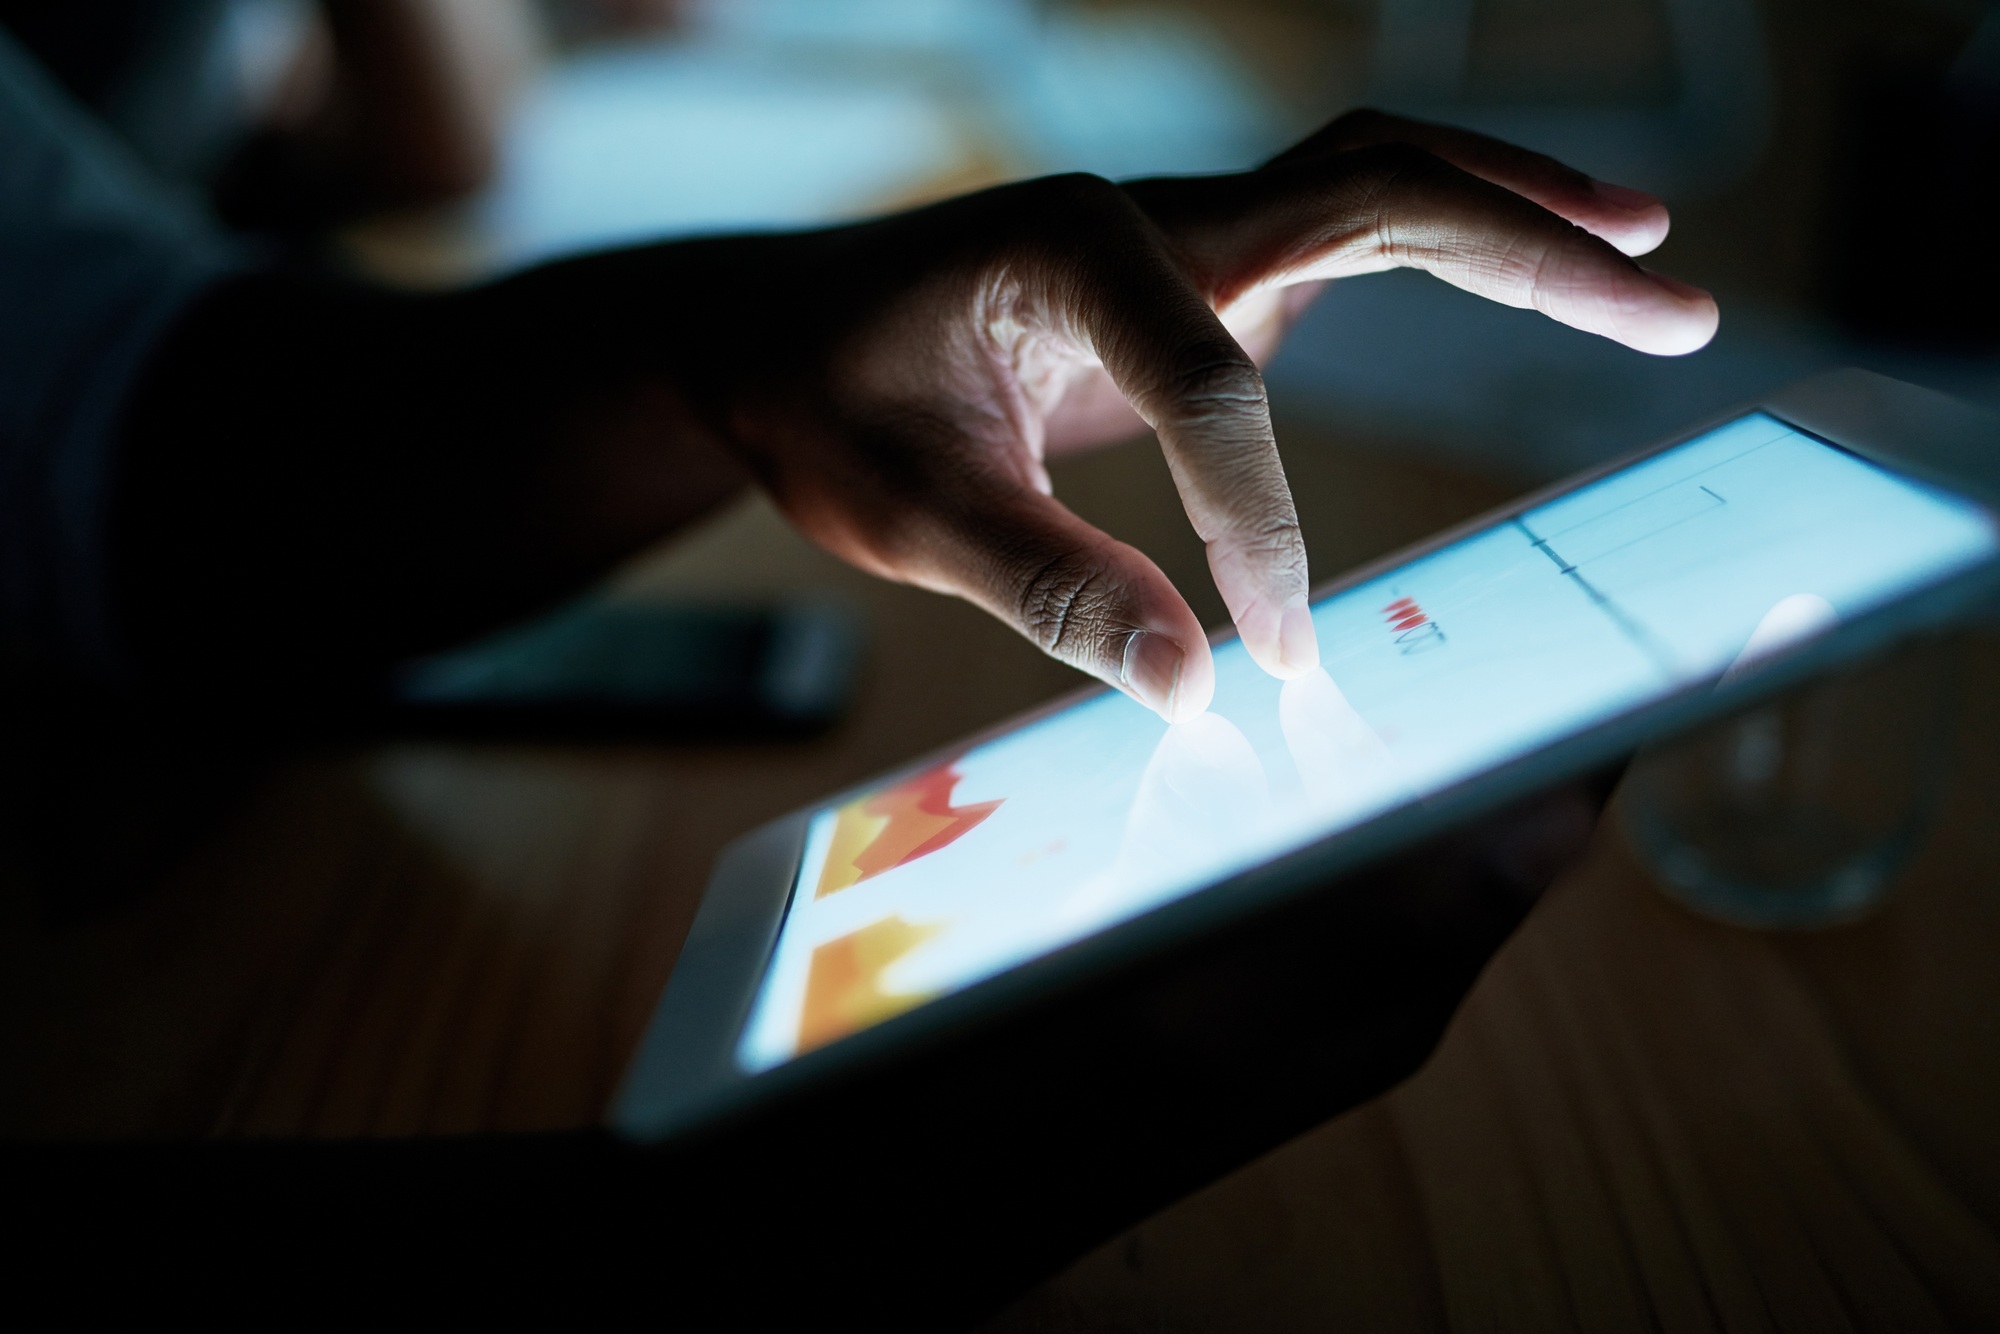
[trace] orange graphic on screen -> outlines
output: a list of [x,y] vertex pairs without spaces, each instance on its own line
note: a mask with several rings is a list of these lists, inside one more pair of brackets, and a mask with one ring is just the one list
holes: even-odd
[[914,925],[894,915],[816,947],[811,956],[796,1048],[803,1053],[893,1016],[930,998],[928,994],[886,991],[881,977],[888,968],[943,929],[938,925]]
[[961,806],[951,805],[951,792],[961,776],[952,760],[840,808],[829,850],[813,895],[817,900],[946,847],[985,820],[1004,802],[1000,799]]

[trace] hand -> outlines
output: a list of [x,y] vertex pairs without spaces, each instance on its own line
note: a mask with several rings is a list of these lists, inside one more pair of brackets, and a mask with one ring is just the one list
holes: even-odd
[[129,406],[109,518],[113,600],[135,678],[160,691],[306,698],[376,680],[387,666],[549,606],[729,499],[753,473],[800,529],[865,570],[973,600],[1058,657],[1124,689],[1171,720],[1200,714],[1214,689],[1206,635],[1185,602],[1150,559],[1078,519],[1051,495],[1047,455],[1155,428],[1232,618],[1259,664],[1293,678],[1318,664],[1305,598],[1308,567],[1256,364],[1316,286],[1333,277],[1404,265],[1657,354],[1693,350],[1715,329],[1714,302],[1629,260],[1664,236],[1667,216],[1656,200],[1595,183],[1549,160],[1457,131],[1359,113],[1251,173],[1114,184],[1080,175],[1022,183],[859,226],[799,235],[721,238],[585,255],[467,291],[409,294],[280,269],[225,280],[190,305],[159,343]]
[[1657,355],[1688,353],[1712,337],[1718,314],[1710,296],[1632,262],[1666,235],[1666,210],[1653,198],[1595,182],[1548,159],[1467,133],[1364,112],[1344,118],[1261,168],[1241,175],[1112,183],[1080,175],[1025,182],[837,232],[767,240],[750,320],[722,342],[742,351],[704,372],[713,421],[795,524],[835,554],[882,576],[965,597],[1012,624],[1047,652],[1121,688],[1172,721],[1201,713],[1214,689],[1206,636],[1185,601],[1148,557],[1088,525],[1052,498],[1048,454],[1117,437],[1142,422],[1156,430],[1192,523],[1206,544],[1213,577],[1252,657],[1275,676],[1295,678],[1318,665],[1307,603],[1307,563],[1256,363],[1316,283],[1403,265]]

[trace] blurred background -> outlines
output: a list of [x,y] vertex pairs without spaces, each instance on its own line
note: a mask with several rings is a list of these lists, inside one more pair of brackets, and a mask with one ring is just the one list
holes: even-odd
[[[1280,414],[1338,424],[1343,438],[1475,469],[1512,484],[1542,480],[1634,447],[1765,388],[1834,364],[1858,363],[2000,406],[2000,286],[1992,202],[2000,156],[2000,6],[1970,0],[791,0],[557,0],[519,14],[524,67],[499,121],[489,176],[459,201],[346,226],[338,244],[356,262],[407,282],[448,282],[599,244],[728,228],[798,226],[868,214],[1012,178],[1070,169],[1120,175],[1231,170],[1259,160],[1342,110],[1369,104],[1475,127],[1551,153],[1604,178],[1661,193],[1675,211],[1675,234],[1650,263],[1716,290],[1725,313],[1718,342],[1690,359],[1655,361],[1407,272],[1347,281],[1319,302],[1270,372]],[[238,46],[268,69],[313,38],[310,0],[237,0]]]
[[[1636,446],[1767,387],[1834,364],[1857,363],[2000,405],[2000,268],[1990,246],[2000,127],[2000,9],[1981,0],[194,0],[173,6],[116,0],[73,6],[0,0],[0,17],[164,171],[208,193],[238,226],[402,283],[457,283],[593,246],[727,229],[813,226],[1043,172],[1211,172],[1248,166],[1347,108],[1370,104],[1474,127],[1550,152],[1603,178],[1660,192],[1674,209],[1675,234],[1650,263],[1716,290],[1725,318],[1714,346],[1681,361],[1654,361],[1406,272],[1344,282],[1316,306],[1269,374],[1281,416],[1338,424],[1343,440],[1469,468],[1510,484],[1544,479]],[[149,68],[120,67],[120,31],[145,36]],[[339,155],[365,140],[373,157],[365,174]],[[185,49],[174,80],[157,53]]]
[[[1406,272],[1343,281],[1314,306],[1269,372],[1275,417],[1317,576],[1327,577],[1471,516],[1524,486],[1650,443],[1767,387],[1853,362],[2000,406],[2000,286],[1993,193],[2000,150],[2000,16],[1981,0],[0,0],[0,20],[150,165],[289,262],[350,265],[396,283],[448,286],[607,242],[838,221],[1040,172],[1213,172],[1251,165],[1340,111],[1370,103],[1497,132],[1668,199],[1675,233],[1649,262],[1718,293],[1722,334],[1693,357],[1658,361]],[[872,580],[813,549],[754,496],[629,573],[613,592],[756,605],[824,591],[862,609],[871,645],[847,724],[818,741],[778,749],[394,746],[288,768],[166,893],[92,931],[42,928],[21,895],[0,902],[0,1125],[13,1134],[278,1135],[541,1129],[598,1117],[671,966],[715,852],[726,838],[1082,683],[973,606]],[[1991,976],[1992,782],[1956,786],[1951,830],[1881,935],[1831,932],[1778,945],[1722,936],[1661,910],[1623,861],[1598,864],[1607,892],[1569,895],[1461,1056],[1345,1148],[1281,1168],[1291,1183],[1401,1180],[1412,1162],[1438,1192],[1431,1212],[1367,1216],[1357,1272],[1402,1281],[1374,1239],[1432,1226],[1448,1257],[1495,1255],[1492,1237],[1555,1235],[1506,1212],[1552,1180],[1595,1181],[1562,1154],[1535,1159],[1509,1127],[1552,1127],[1542,1146],[1657,1145],[1713,1171],[1729,1218],[1699,1227],[1762,1239],[1794,1226],[1771,1190],[1868,1218],[1909,1218],[1847,1192],[1885,1163],[1927,1203],[1989,1179],[1991,1131],[1991,1006],[1964,983]],[[2,839],[0,889],[45,879],[66,902],[112,901],[180,852],[240,765],[207,779],[177,740],[135,760],[125,737],[53,732],[64,769],[22,765],[14,819],[50,845],[32,876]],[[1158,451],[1140,447],[1066,460],[1054,471],[1065,503],[1151,555],[1210,625],[1225,615]],[[1918,1229],[1916,1243],[1843,1250],[1784,1291],[1822,1294],[1968,1243]],[[1819,1158],[1831,1108],[1838,1125],[1909,1123],[1916,1140]],[[1966,769],[2000,750],[1988,710],[1966,712]],[[1264,1254],[1273,1231],[1225,1210],[1232,1254]],[[1595,1037],[1544,1044],[1546,1015],[1585,1015]],[[1587,1098],[1592,1105],[1519,1102],[1522,1087]],[[1591,1253],[1571,1273],[1634,1273]],[[1750,1142],[1787,1146],[1776,1167],[1742,1150]],[[1386,1144],[1394,1167],[1345,1175]],[[1601,1218],[1596,1194],[1559,1206]],[[1940,1177],[1898,1175],[1924,1154]]]

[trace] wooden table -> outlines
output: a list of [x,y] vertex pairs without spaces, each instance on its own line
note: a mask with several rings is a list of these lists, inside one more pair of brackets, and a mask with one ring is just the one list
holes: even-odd
[[[1588,859],[1554,889],[1479,985],[1433,1062],[1403,1088],[1300,1139],[1107,1245],[994,1321],[989,1329],[1845,1329],[2000,1328],[2000,992],[1992,957],[2000,939],[2000,646],[1973,645],[1960,770],[1946,814],[1891,907],[1863,924],[1811,935],[1761,935],[1699,921],[1651,889],[1608,822]],[[78,919],[53,917],[18,845],[0,846],[0,1135],[358,1136],[582,1126],[599,1117],[671,966],[717,848],[758,822],[1076,684],[1074,677],[968,607],[862,579],[803,545],[763,505],[750,502],[623,580],[631,590],[715,596],[817,587],[848,598],[870,618],[871,656],[853,719],[805,747],[574,750],[415,746],[300,758],[269,775],[170,882]],[[1339,444],[1279,421],[1317,569],[1330,573],[1504,499],[1501,488]],[[1156,452],[1137,447],[1063,465],[1057,488],[1077,509],[1151,552],[1211,621],[1221,613]],[[119,838],[119,812],[105,811],[103,838]]]
[[1324,1125],[1111,1242],[986,1326],[985,1333],[1089,1329],[1651,1331],[2000,1329],[2000,716],[2000,643],[1973,643],[1956,778],[1944,814],[1888,906],[1867,921],[1818,933],[1764,934],[1702,921],[1659,894],[1608,820],[1585,861],[1554,887],[1482,977],[1427,1067],[1390,1095]]

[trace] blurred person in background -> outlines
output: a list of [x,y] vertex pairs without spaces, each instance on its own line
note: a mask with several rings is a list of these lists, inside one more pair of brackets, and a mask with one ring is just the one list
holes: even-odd
[[209,192],[223,221],[260,230],[307,232],[371,212],[446,202],[466,196],[490,181],[510,102],[537,62],[548,32],[570,40],[630,35],[669,27],[681,9],[678,0],[338,0],[0,0],[0,24],[68,91],[116,132],[154,175]]
[[[0,64],[0,642],[13,669],[233,702],[351,688],[398,660],[550,604],[756,482],[807,535],[864,570],[973,600],[1055,655],[1176,719],[1205,708],[1212,682],[1203,627],[1151,560],[1082,522],[1051,495],[1045,458],[1155,429],[1230,612],[1256,660],[1281,677],[1315,666],[1305,556],[1256,365],[1325,279],[1405,265],[1656,354],[1686,353],[1711,337],[1717,314],[1709,296],[1636,264],[1668,230],[1660,202],[1472,134],[1366,113],[1347,116],[1254,172],[1115,184],[1082,175],[1023,182],[856,226],[631,248],[556,262],[467,290],[418,294],[262,262],[168,181],[211,183],[225,209],[343,200],[359,207],[446,197],[475,186],[489,169],[506,94],[533,48],[520,12],[480,0],[324,0],[325,55],[292,60],[266,103],[221,110],[208,83],[223,5],[105,2],[47,9],[8,3]],[[292,184],[232,195],[248,180]]]

